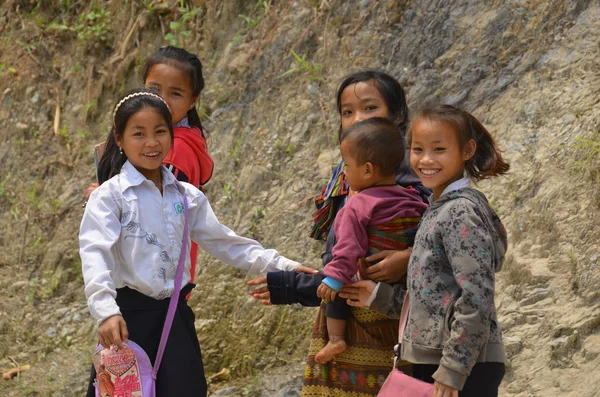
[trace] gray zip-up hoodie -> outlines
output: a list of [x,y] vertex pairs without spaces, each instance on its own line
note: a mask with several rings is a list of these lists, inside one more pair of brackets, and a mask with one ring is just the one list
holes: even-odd
[[[476,362],[506,362],[501,330],[498,323],[494,301],[495,273],[501,269],[507,247],[506,231],[484,195],[473,188],[468,187],[449,192],[434,201],[430,198],[431,204],[424,214],[416,236],[408,270],[408,288],[410,295],[410,306],[409,317],[402,343],[401,359],[414,363],[441,365],[432,377],[438,381],[459,390],[463,388],[466,379]],[[394,287],[381,282],[377,295],[370,308],[392,317],[398,317],[407,290],[403,287]]]

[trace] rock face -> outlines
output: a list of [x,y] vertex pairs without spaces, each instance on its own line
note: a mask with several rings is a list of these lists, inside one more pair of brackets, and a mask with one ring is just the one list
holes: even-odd
[[[140,76],[145,58],[168,39],[199,54],[205,68],[206,84],[199,107],[210,136],[208,144],[216,163],[214,177],[204,189],[220,219],[238,233],[252,237],[309,266],[319,267],[322,244],[308,239],[313,200],[327,179],[328,168],[339,159],[337,152],[338,117],[334,101],[336,87],[343,75],[364,68],[380,68],[397,77],[404,87],[412,110],[428,102],[452,103],[474,113],[494,135],[511,165],[511,175],[479,184],[509,230],[510,250],[503,270],[497,275],[497,304],[509,361],[500,395],[515,397],[556,395],[577,397],[600,395],[600,367],[599,172],[600,134],[598,126],[600,35],[600,4],[590,1],[355,1],[192,2],[200,11],[182,10],[165,2],[100,2],[112,16],[108,24],[95,1],[50,2],[8,1],[0,5],[0,36],[12,38],[0,42],[0,249],[0,289],[0,370],[30,363],[32,369],[11,382],[0,382],[0,396],[82,396],[96,327],[85,306],[77,244],[83,189],[94,180],[91,147],[105,138],[111,124],[111,106],[123,90],[141,85]],[[215,395],[298,396],[315,309],[260,307],[246,294],[246,275],[200,253],[196,288],[191,299],[208,375]],[[97,22],[78,23],[78,16],[95,12]],[[227,378],[216,376],[223,367],[229,370]]]

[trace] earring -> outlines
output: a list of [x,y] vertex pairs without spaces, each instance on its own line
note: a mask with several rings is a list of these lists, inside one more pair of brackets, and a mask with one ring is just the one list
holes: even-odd
[[122,147],[119,146],[119,152],[121,156],[123,153]]

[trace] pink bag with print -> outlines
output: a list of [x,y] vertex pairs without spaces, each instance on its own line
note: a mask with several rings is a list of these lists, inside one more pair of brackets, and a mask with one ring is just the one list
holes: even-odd
[[175,280],[173,293],[171,297],[158,349],[154,367],[153,367],[147,354],[141,347],[131,340],[123,344],[124,348],[117,350],[113,348],[107,349],[98,344],[92,357],[92,361],[96,372],[96,397],[156,397],[156,391],[155,382],[178,303],[187,252],[188,222],[187,212],[188,208],[187,198],[184,192],[184,228],[181,252]]
[[147,355],[143,349],[133,341],[129,341],[123,344],[124,348],[117,350],[103,348],[100,344],[96,349],[92,357],[93,364],[96,370],[96,397],[155,397],[155,380],[152,375],[153,368]]
[[406,324],[408,319],[409,297],[407,292],[403,305],[400,319],[399,336],[399,343],[395,347],[394,367],[386,379],[377,396],[380,397],[433,397],[434,387],[432,384],[417,379],[407,375],[400,371],[396,368],[397,360],[400,354],[400,345],[402,341]]

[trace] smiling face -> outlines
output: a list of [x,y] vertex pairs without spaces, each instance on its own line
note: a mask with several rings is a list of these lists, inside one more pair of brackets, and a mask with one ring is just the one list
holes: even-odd
[[383,97],[372,81],[367,81],[349,85],[343,91],[340,98],[340,106],[342,130],[346,129],[355,123],[373,117],[379,117],[388,118],[390,117],[388,105]]
[[441,194],[448,185],[462,178],[465,168],[465,163],[473,154],[475,150],[475,143],[472,139],[461,147],[456,131],[448,122],[419,119],[412,128],[412,140],[410,150],[410,163],[425,187],[432,189],[435,199],[439,198]]
[[145,107],[133,114],[128,120],[124,130],[122,136],[116,138],[117,143],[123,150],[129,161],[148,179],[152,181],[159,187],[161,182],[160,175],[160,167],[164,159],[171,148],[172,142],[172,138],[167,123],[162,115],[156,110],[150,107]]
[[195,106],[197,99],[193,94],[193,88],[189,76],[180,68],[169,64],[159,63],[151,67],[144,83],[146,88],[153,89],[166,101],[169,106],[172,116],[173,124],[176,124],[186,117],[188,110]]

